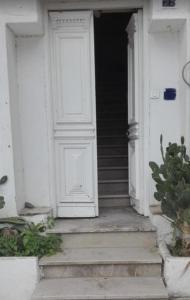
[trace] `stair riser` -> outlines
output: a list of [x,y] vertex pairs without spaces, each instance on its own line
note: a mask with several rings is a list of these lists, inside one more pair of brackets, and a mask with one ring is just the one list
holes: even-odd
[[128,170],[126,169],[112,169],[108,170],[98,170],[98,178],[99,180],[114,179],[128,179]]
[[99,128],[106,128],[104,129],[109,128],[127,128],[127,124],[126,120],[122,118],[123,119],[118,119],[116,115],[116,118],[115,115],[113,119],[98,120],[98,122],[97,123]]
[[123,134],[123,136],[126,132],[126,129],[124,128],[119,128],[121,129],[115,128],[106,128],[108,129],[103,128],[102,129],[98,129],[97,132],[98,135],[100,136],[104,135],[102,136],[111,135],[117,135],[119,132],[119,134]]
[[63,240],[64,240],[63,244],[64,248],[87,248],[85,247],[91,248],[95,247],[96,248],[115,247],[117,244],[117,247],[129,247],[127,248],[136,247],[151,248],[155,246],[156,242],[156,236],[155,232],[105,232],[107,233],[101,232],[95,232],[93,233],[83,233],[67,234],[63,234]]
[[101,208],[108,207],[126,207],[130,206],[130,199],[126,197],[127,198],[119,198],[115,197],[117,198],[103,198],[99,199],[99,207],[103,207]]
[[124,137],[98,137],[97,141],[99,145],[124,145],[128,144],[128,139]]
[[98,189],[99,195],[115,195],[124,194],[128,194],[128,184],[127,182],[115,183],[111,182],[113,183],[98,183]]
[[116,110],[118,109],[123,111],[126,110],[126,106],[125,102],[119,102],[115,101],[115,102],[111,101],[107,102],[104,102],[103,99],[101,101],[97,102],[97,110],[101,109],[100,110],[101,112],[102,108],[104,110],[105,108],[106,112],[108,110]]
[[97,117],[98,121],[97,122],[99,127],[104,127],[104,119],[105,121],[106,122],[110,120],[114,120],[114,123],[111,124],[114,125],[121,122],[119,121],[121,120],[125,120],[122,122],[124,127],[127,127],[127,122],[125,118],[125,113],[121,110],[105,110],[107,111],[102,110],[97,112]]
[[102,147],[98,147],[98,155],[127,155],[128,153],[128,149],[127,145],[124,147],[111,147],[109,146],[105,147],[107,146]]
[[103,90],[98,90],[96,93],[96,97],[98,100],[107,98],[111,100],[112,99],[123,99],[127,101],[127,99],[126,95],[124,91],[119,91],[115,89],[116,90],[110,90],[110,88],[106,89],[108,90],[101,89]]
[[127,156],[126,158],[120,157],[122,158],[112,158],[106,157],[108,158],[98,158],[98,165],[99,167],[110,166],[110,167],[113,166],[127,166],[128,164],[128,160]]
[[65,265],[49,266],[43,266],[42,273],[44,278],[50,278],[79,277],[113,277],[117,276],[122,277],[137,277],[141,276],[145,277],[156,276],[161,276],[161,264],[91,264],[85,265],[87,264],[74,265],[69,265],[63,266]]
[[125,111],[125,108],[121,106],[114,106],[116,107],[112,106],[112,107],[107,106],[103,106],[101,107],[97,107],[97,115],[99,120],[101,116],[102,119],[106,118],[104,119],[111,118],[118,118],[117,114],[118,115],[121,116],[122,119],[124,119],[126,115],[126,120],[127,118]]

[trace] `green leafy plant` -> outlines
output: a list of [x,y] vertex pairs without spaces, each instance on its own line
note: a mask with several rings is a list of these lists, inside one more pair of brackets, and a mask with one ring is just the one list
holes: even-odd
[[160,139],[160,147],[163,163],[160,165],[154,162],[150,162],[149,164],[152,171],[152,177],[156,184],[156,191],[154,194],[155,199],[161,202],[161,206],[163,214],[164,214],[173,220],[174,232],[174,246],[170,249],[174,255],[185,256],[190,256],[190,159],[187,153],[184,137],[181,137],[181,144],[173,143],[169,143],[164,152],[163,147],[163,138],[161,134]]
[[13,225],[13,224],[7,227],[3,227],[0,231],[0,256],[36,256],[41,257],[45,255],[52,255],[61,250],[61,245],[62,241],[61,238],[54,234],[49,235],[45,233],[46,227],[45,223],[40,223],[36,225],[33,223],[26,223],[22,226],[19,221],[19,223]]

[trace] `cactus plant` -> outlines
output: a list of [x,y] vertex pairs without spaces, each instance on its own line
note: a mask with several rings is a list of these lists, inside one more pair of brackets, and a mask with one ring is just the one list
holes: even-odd
[[[7,182],[8,178],[7,176],[2,176],[4,177],[1,177],[0,181],[0,185],[2,185]],[[2,196],[0,196],[0,209],[2,209],[3,208],[5,204],[4,197]]]
[[[163,214],[173,219],[174,223],[173,224],[176,230],[174,230],[174,238],[175,242],[171,249],[172,253],[175,255],[186,256],[190,256],[190,159],[187,154],[184,137],[181,137],[181,144],[179,145],[176,143],[169,143],[164,152],[163,145],[163,138],[161,134],[160,139],[160,147],[163,163],[159,165],[154,162],[150,162],[149,164],[152,171],[152,177],[156,184],[156,191],[154,194],[155,199],[161,202],[161,206]],[[176,231],[179,235],[175,235]]]
[[163,139],[161,134],[160,139],[160,146],[163,162],[160,166],[154,162],[150,162],[149,164],[152,171],[152,177],[156,184],[156,191],[154,194],[155,199],[161,202],[161,207],[164,214],[173,219],[176,220],[181,212],[187,209],[190,209],[190,159],[186,152],[186,147],[184,144],[184,137],[181,137],[181,144],[179,145],[176,143],[169,143],[167,147],[165,153],[163,147]]

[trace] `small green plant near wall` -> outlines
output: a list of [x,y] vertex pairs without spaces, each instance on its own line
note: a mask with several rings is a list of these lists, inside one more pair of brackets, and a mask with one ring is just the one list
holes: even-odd
[[149,164],[152,171],[152,177],[156,184],[156,191],[154,194],[155,199],[161,202],[161,207],[163,213],[174,221],[175,232],[179,233],[175,238],[175,244],[173,250],[174,252],[177,251],[178,255],[190,255],[190,159],[187,153],[186,147],[184,143],[184,137],[181,137],[181,144],[173,143],[169,143],[164,152],[163,143],[163,138],[161,134],[160,139],[160,147],[163,163],[160,165],[154,162],[150,162]]
[[[47,224],[42,223],[36,224],[27,222],[21,218],[16,217],[14,218],[6,218],[0,219],[0,256],[36,256],[41,257],[47,255],[52,255],[61,250],[61,245],[62,241],[60,237],[53,234],[49,235],[45,233],[46,229],[54,227],[54,219],[50,217],[48,219]],[[2,209],[5,204],[4,197],[0,195],[0,209]],[[0,185],[7,183],[7,176],[3,176],[0,180]]]
[[19,218],[11,218],[6,220],[10,223],[5,223],[6,221],[5,219],[0,221],[1,223],[0,225],[3,225],[0,231],[0,256],[36,256],[41,257],[47,255],[47,256],[52,255],[61,250],[61,245],[62,241],[60,237],[53,234],[49,235],[45,233],[47,226],[43,223],[36,224],[32,223],[26,223],[23,219]]

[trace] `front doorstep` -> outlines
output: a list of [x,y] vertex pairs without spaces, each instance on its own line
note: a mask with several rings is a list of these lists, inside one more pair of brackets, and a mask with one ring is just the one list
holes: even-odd
[[30,300],[36,285],[40,278],[38,263],[38,257],[1,257],[0,260],[0,299],[5,300]]
[[171,255],[165,242],[164,241],[160,242],[159,241],[159,246],[162,258],[163,258],[164,262],[164,279],[167,287],[168,293],[170,297],[180,298],[185,297],[190,297],[190,257],[175,257]]

